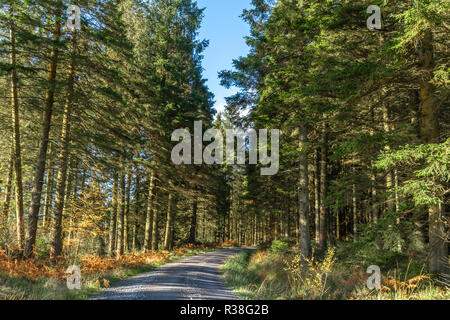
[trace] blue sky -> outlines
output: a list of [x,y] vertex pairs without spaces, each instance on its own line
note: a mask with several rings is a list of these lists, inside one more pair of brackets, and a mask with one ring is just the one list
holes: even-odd
[[222,111],[225,104],[225,97],[229,96],[237,92],[237,88],[232,88],[228,90],[220,85],[220,81],[217,75],[219,71],[224,70],[232,69],[232,60],[242,56],[246,56],[249,50],[245,42],[244,36],[249,35],[249,26],[239,17],[242,13],[243,9],[250,8],[250,0],[198,0],[198,8],[205,8],[203,22],[199,34],[199,38],[209,40],[209,47],[205,50],[203,64],[204,71],[203,76],[208,80],[207,84],[210,91],[214,93],[216,102],[215,107],[217,111]]

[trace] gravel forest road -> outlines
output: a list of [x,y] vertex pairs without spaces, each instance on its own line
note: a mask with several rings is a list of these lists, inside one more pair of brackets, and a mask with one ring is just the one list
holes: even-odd
[[152,271],[146,272],[122,281],[116,283],[109,288],[92,297],[91,300],[239,300],[241,298],[235,294],[225,285],[220,272],[220,266],[226,258],[246,250],[252,250],[252,248],[237,248],[233,249],[223,249],[199,255],[188,257],[162,266]]

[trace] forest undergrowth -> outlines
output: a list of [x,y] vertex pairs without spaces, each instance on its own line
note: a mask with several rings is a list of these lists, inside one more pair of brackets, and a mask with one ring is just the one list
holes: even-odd
[[361,253],[356,253],[357,244],[351,243],[339,243],[336,247],[332,247],[323,253],[315,252],[311,258],[306,260],[306,267],[302,268],[301,259],[297,246],[290,246],[291,241],[286,239],[273,241],[268,249],[261,245],[256,252],[243,252],[227,259],[222,269],[226,283],[239,295],[250,300],[256,299],[265,300],[347,300],[450,300],[450,292],[439,276],[427,272],[425,267],[417,257],[400,254],[393,256],[381,266],[381,288],[370,290],[367,286],[367,281],[370,276],[363,266],[370,266],[376,257],[365,259]]
[[221,247],[228,247],[233,246],[233,242],[229,241],[220,246],[216,244],[188,244],[170,251],[164,250],[160,251],[134,252],[122,255],[116,258],[112,258],[96,255],[86,255],[78,260],[81,273],[81,290],[69,290],[67,286],[67,278],[71,275],[66,273],[68,266],[74,264],[68,259],[59,259],[56,263],[52,263],[49,258],[41,257],[26,260],[16,259],[0,249],[0,300],[21,300],[25,299],[40,300],[48,300],[85,299],[103,289],[110,287],[113,283],[146,271],[150,271],[164,264],[186,257],[211,251]]

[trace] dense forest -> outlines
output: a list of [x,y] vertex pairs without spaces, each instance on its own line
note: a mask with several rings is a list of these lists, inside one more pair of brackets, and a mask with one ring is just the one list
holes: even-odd
[[[187,245],[231,243],[267,247],[274,241],[284,241],[297,250],[301,260],[326,256],[327,250],[334,247],[353,264],[391,266],[412,260],[443,283],[449,280],[450,170],[449,36],[450,2],[435,0],[384,1],[378,0],[255,0],[241,16],[250,26],[251,34],[246,39],[250,53],[233,61],[234,69],[220,72],[223,87],[239,87],[238,94],[228,97],[225,111],[218,114],[214,108],[214,95],[208,88],[202,72],[202,58],[209,41],[197,38],[204,11],[192,0],[1,0],[0,5],[0,245],[5,255],[19,260],[78,261],[86,254],[114,258],[133,253],[170,250]],[[171,161],[172,131],[185,127],[193,134],[195,121],[202,121],[204,129],[280,129],[279,172],[269,177],[260,173],[261,164],[175,164]],[[382,29],[367,29],[368,6],[379,5],[382,17]],[[67,28],[69,4],[81,7],[81,28]]]

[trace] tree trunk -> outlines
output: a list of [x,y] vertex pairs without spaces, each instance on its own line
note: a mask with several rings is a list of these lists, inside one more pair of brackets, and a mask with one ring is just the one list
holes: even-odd
[[71,117],[72,109],[73,107],[75,62],[74,55],[76,50],[77,38],[75,31],[72,35],[72,57],[68,69],[67,93],[62,123],[62,127],[60,143],[59,166],[57,175],[55,209],[54,212],[53,240],[50,255],[52,260],[58,259],[62,252],[62,225],[63,211],[65,202],[67,173],[68,167],[70,137]]
[[299,203],[299,230],[300,236],[299,240],[301,253],[303,258],[310,258],[311,254],[310,232],[309,227],[309,217],[308,184],[308,162],[307,141],[307,137],[306,126],[301,122],[299,130],[299,147],[300,151],[299,158],[299,166],[300,172],[298,193],[299,193],[298,199]]
[[124,202],[125,194],[125,185],[126,187],[124,168],[122,164],[121,170],[119,187],[118,208],[118,213],[117,234],[117,238],[116,257],[123,255],[124,249],[123,243],[124,239],[124,226],[125,204],[125,200]]
[[315,224],[315,240],[316,246],[319,242],[320,226],[320,170],[320,160],[319,151],[317,148],[315,151],[314,174],[314,214],[315,220],[314,218]]
[[327,213],[325,201],[327,196],[327,155],[328,151],[327,132],[327,126],[324,122],[322,131],[320,151],[321,155],[320,166],[320,202],[319,241],[319,250],[323,250],[326,249],[327,243]]
[[127,176],[126,198],[126,208],[124,216],[124,252],[128,252],[128,233],[129,221],[130,205],[130,201],[131,193],[130,195],[131,189],[131,175],[129,172]]
[[26,258],[30,258],[33,253],[36,237],[38,220],[41,203],[43,180],[45,172],[45,165],[47,153],[53,108],[56,82],[56,76],[59,50],[56,44],[60,40],[61,30],[61,17],[60,0],[56,5],[55,20],[56,20],[53,31],[53,40],[54,44],[51,51],[50,64],[48,71],[48,88],[46,94],[42,128],[39,151],[38,152],[34,178],[32,192],[31,208],[28,223],[26,245],[24,255]]
[[55,172],[53,160],[55,151],[54,144],[50,144],[49,155],[48,154],[49,159],[47,176],[46,181],[46,192],[44,210],[42,225],[42,227],[46,227],[49,221],[51,221],[51,215],[53,208],[53,198],[54,176]]
[[168,203],[167,216],[165,232],[164,246],[163,249],[166,250],[172,250],[173,248],[173,239],[174,211],[175,213],[174,202],[172,192],[170,192],[168,198]]
[[11,199],[12,187],[12,183],[14,167],[14,144],[11,145],[10,154],[10,160],[8,166],[8,174],[5,189],[5,193],[4,200],[2,208],[2,221],[0,221],[2,226],[6,228],[6,223],[8,219]]
[[353,225],[353,240],[356,241],[357,239],[357,231],[358,233],[357,225],[358,221],[357,212],[357,201],[356,184],[356,180],[355,182],[356,176],[356,165],[354,162],[352,165],[353,176],[352,191],[352,205]]
[[[438,143],[440,138],[440,131],[438,119],[438,112],[436,102],[434,96],[434,90],[433,86],[430,82],[433,75],[434,58],[433,37],[431,30],[427,30],[424,34],[421,43],[419,57],[419,61],[422,72],[422,76],[419,93],[420,99],[420,111],[421,115],[420,126],[421,139],[424,144]],[[447,241],[448,228],[445,224],[443,211],[441,204],[428,208],[429,222],[429,271],[449,275],[448,245]]]
[[[392,191],[393,187],[393,175],[391,171],[386,172],[386,179],[385,177],[387,195],[386,210],[389,212],[394,212],[395,210],[395,203],[393,198],[391,194],[389,193]],[[385,134],[388,136],[391,130],[390,127],[390,122],[389,111],[387,105],[383,103],[382,109],[383,113],[383,126]],[[390,146],[387,144],[384,148],[387,153],[390,149]]]
[[115,245],[116,243],[116,226],[117,222],[118,202],[118,175],[114,174],[113,178],[112,201],[112,209],[110,217],[109,236],[108,252],[110,257],[112,257],[113,256],[116,249]]
[[196,240],[195,234],[196,235],[197,216],[197,209],[198,203],[196,197],[193,202],[192,212],[190,228],[188,243],[194,244]]
[[144,240],[144,247],[146,251],[152,249],[153,233],[153,216],[155,211],[153,207],[154,193],[155,177],[155,173],[154,169],[151,169],[149,180],[149,186],[147,202],[146,217],[145,229]]
[[156,207],[156,201],[155,199],[154,205],[152,227],[152,236],[151,247],[152,251],[154,251],[158,250],[159,233],[158,226],[158,210]]
[[25,237],[24,232],[24,215],[23,194],[22,171],[21,144],[19,111],[18,90],[17,60],[16,53],[16,36],[14,10],[14,4],[11,4],[9,8],[9,12],[11,16],[10,29],[11,52],[10,56],[11,70],[11,104],[13,128],[14,160],[15,182],[16,217],[17,221],[17,241],[20,249],[24,248]]
[[134,221],[133,225],[132,244],[132,249],[134,253],[136,249],[137,235],[137,231],[139,223],[140,205],[140,165],[138,165],[136,171],[135,193],[135,212],[133,221]]

